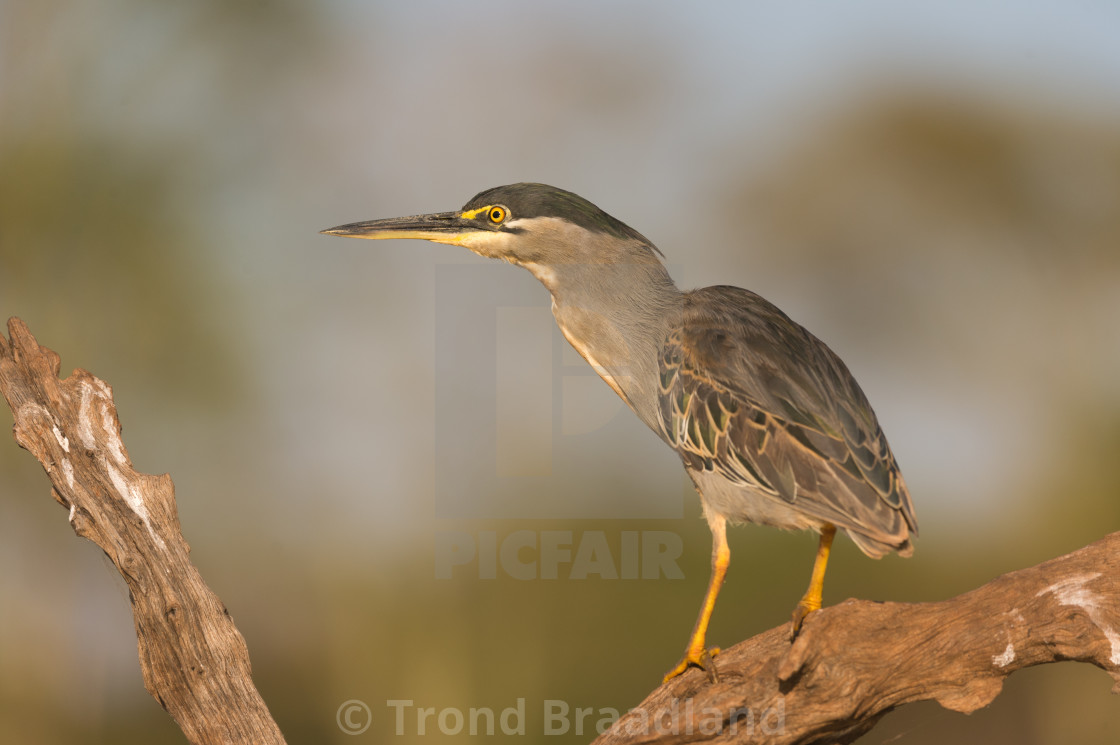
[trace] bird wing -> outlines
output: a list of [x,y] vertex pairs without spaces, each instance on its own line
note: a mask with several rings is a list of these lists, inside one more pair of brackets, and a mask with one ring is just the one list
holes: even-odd
[[783,501],[798,510],[846,529],[866,553],[880,556],[888,550],[910,551],[908,536],[917,532],[911,499],[891,451],[867,399],[842,361],[824,344],[766,300],[745,289],[722,286],[687,293],[679,325],[670,330],[659,355],[660,390],[659,411],[664,434],[692,470],[718,472],[734,484]]

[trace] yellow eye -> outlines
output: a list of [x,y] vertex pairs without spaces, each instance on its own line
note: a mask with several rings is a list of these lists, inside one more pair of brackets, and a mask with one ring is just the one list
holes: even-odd
[[488,216],[492,223],[498,224],[502,222],[506,219],[507,215],[505,208],[498,206],[494,206],[489,209]]

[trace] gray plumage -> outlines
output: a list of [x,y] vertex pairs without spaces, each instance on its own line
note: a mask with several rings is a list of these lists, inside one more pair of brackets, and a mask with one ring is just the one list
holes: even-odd
[[679,453],[708,508],[734,522],[747,521],[790,529],[817,529],[825,521],[845,530],[866,555],[879,557],[892,550],[908,556],[917,525],[910,496],[870,404],[843,362],[822,342],[759,295],[736,287],[718,286],[681,293],[660,262],[661,252],[644,236],[576,194],[538,184],[517,184],[483,191],[464,206],[464,211],[502,203],[518,218],[536,224],[511,231],[533,230],[535,241],[506,259],[529,266],[553,294],[553,312],[565,335],[589,361],[613,380],[620,395],[658,435]]
[[822,342],[756,293],[734,287],[717,286],[684,293],[682,313],[662,344],[660,360],[660,419],[668,442],[679,452],[709,508],[735,522],[747,521],[787,528],[811,528],[823,520],[845,530],[866,554],[878,558],[893,549],[907,556],[912,550],[908,535],[918,532],[912,503],[894,458],[867,399],[842,361]]

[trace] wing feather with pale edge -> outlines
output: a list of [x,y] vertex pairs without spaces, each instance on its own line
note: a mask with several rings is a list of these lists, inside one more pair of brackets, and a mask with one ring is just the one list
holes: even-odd
[[719,286],[687,293],[680,324],[669,332],[659,358],[661,423],[669,443],[677,449],[689,469],[719,473],[731,482],[846,529],[863,551],[875,557],[893,549],[907,555],[910,551],[909,535],[918,533],[912,503],[898,467],[868,401],[841,360],[828,347],[762,297],[741,288]]

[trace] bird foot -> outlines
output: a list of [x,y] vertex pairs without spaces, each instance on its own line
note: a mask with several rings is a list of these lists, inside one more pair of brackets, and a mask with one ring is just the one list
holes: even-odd
[[795,608],[792,615],[792,621],[790,635],[790,642],[795,641],[801,630],[804,619],[811,613],[820,609],[820,602],[813,603],[802,599]]
[[716,647],[706,649],[702,646],[694,648],[690,647],[677,665],[663,677],[663,684],[682,674],[691,667],[696,667],[707,672],[712,683],[717,682],[718,678],[714,661],[715,656],[719,654],[720,649]]

